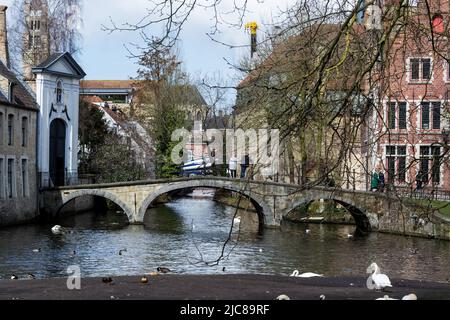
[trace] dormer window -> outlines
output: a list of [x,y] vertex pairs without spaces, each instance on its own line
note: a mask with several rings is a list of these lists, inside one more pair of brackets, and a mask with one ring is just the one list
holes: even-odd
[[57,82],[56,95],[56,102],[59,104],[63,103],[62,102],[63,91],[62,86],[62,82],[60,81]]
[[444,31],[444,23],[443,16],[440,14],[435,14],[432,19],[433,31],[436,33],[443,33]]

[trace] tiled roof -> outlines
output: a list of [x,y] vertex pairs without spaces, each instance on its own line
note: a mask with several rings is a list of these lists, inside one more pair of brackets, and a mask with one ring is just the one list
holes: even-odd
[[139,86],[139,81],[135,80],[81,80],[80,85],[81,89],[133,89]]
[[32,95],[27,91],[25,87],[11,71],[0,61],[0,77],[4,77],[14,84],[12,101],[8,101],[7,97],[8,93],[5,92],[0,95],[0,102],[9,103],[20,107],[38,111],[39,107]]

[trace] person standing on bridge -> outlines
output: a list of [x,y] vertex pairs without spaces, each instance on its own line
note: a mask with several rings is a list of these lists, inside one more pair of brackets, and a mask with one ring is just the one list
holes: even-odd
[[372,175],[371,180],[371,191],[376,192],[378,190],[379,186],[379,176],[378,171],[375,170]]
[[237,155],[233,155],[230,159],[229,166],[230,173],[230,177],[234,179],[237,175],[237,164],[238,160],[236,156]]
[[383,171],[380,171],[379,174],[378,180],[379,182],[378,189],[380,192],[384,192],[385,184],[385,177]]

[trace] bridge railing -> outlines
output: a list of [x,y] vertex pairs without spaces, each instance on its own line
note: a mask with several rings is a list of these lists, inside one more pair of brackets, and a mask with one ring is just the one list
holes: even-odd
[[450,201],[450,190],[436,189],[429,189],[427,188],[418,190],[416,189],[404,187],[397,187],[392,192],[403,197],[418,199],[434,200],[443,201]]
[[[94,174],[90,174],[78,173],[78,171],[71,171],[67,170],[63,173],[60,173],[60,177],[57,179],[54,179],[55,175],[54,175],[49,172],[40,172],[38,175],[39,187],[42,189],[48,188],[52,188],[56,186],[69,186],[82,185],[95,184],[97,181],[97,176]],[[54,180],[59,180],[55,182]]]

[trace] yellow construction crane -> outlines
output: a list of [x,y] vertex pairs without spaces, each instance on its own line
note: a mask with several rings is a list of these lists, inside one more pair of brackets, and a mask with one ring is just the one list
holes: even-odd
[[246,24],[245,25],[245,29],[248,30],[248,29],[250,30],[251,38],[251,57],[253,58],[254,53],[258,52],[257,51],[257,36],[258,24],[255,22],[250,22]]

